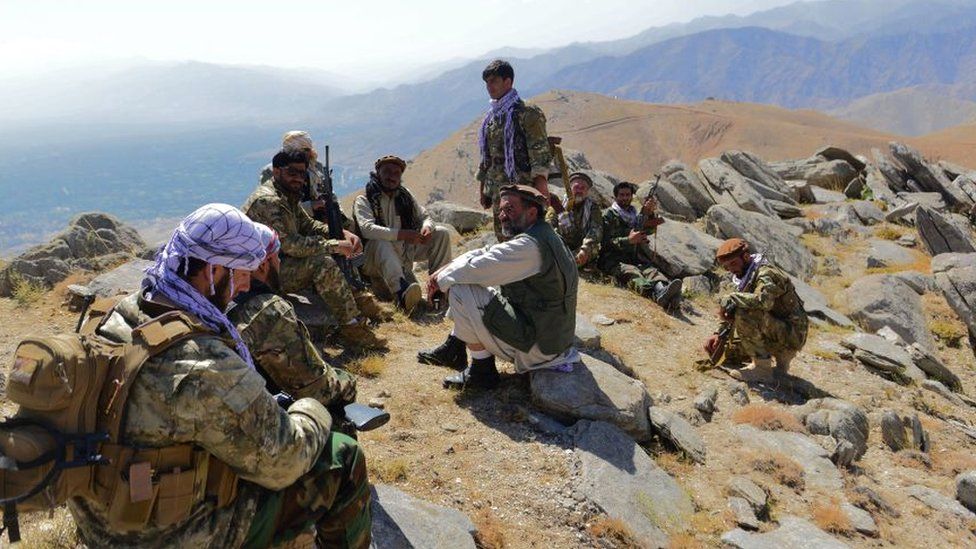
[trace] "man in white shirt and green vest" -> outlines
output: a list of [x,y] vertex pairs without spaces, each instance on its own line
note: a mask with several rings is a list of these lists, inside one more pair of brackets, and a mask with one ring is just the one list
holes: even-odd
[[[452,367],[464,370],[443,380],[445,387],[462,388],[466,386],[494,388],[500,380],[494,357],[512,362],[518,374],[538,369],[571,370],[580,357],[574,346],[578,274],[574,258],[553,228],[543,219],[547,200],[537,189],[526,185],[510,185],[501,188],[499,222],[507,240],[498,244],[466,253],[432,274],[428,280],[428,296],[440,291],[447,293],[449,306],[448,317],[454,320],[454,329],[443,345],[418,353],[418,362]],[[471,351],[471,364],[467,363],[467,351]]]

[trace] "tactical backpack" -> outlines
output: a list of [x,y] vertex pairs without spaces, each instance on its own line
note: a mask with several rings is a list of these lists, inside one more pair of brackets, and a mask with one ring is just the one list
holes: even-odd
[[211,332],[196,319],[179,311],[170,311],[132,330],[132,343],[117,343],[95,333],[121,298],[95,301],[80,332],[27,338],[18,345],[7,383],[7,397],[19,407],[15,415],[0,422],[0,504],[3,510],[3,526],[12,544],[20,539],[18,513],[51,509],[75,497],[98,501],[107,511],[108,522],[115,531],[141,531],[149,522],[160,528],[185,520],[196,503],[211,497],[218,508],[228,505],[236,496],[237,478],[231,469],[207,452],[188,443],[160,448],[143,448],[127,445],[122,432],[128,395],[138,371],[149,358],[190,337]]

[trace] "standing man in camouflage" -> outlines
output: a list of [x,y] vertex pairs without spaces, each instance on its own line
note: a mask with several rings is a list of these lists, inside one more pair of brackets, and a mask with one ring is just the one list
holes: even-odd
[[395,156],[386,156],[377,160],[364,194],[356,198],[353,213],[353,228],[364,239],[366,259],[363,270],[366,275],[379,279],[393,297],[397,306],[409,315],[423,298],[421,288],[413,273],[414,261],[427,261],[429,274],[451,261],[450,233],[445,229],[437,226],[409,191],[401,183],[406,162]]
[[328,237],[328,227],[310,217],[299,205],[302,188],[306,181],[308,162],[305,152],[282,150],[273,159],[273,182],[272,186],[260,185],[247,200],[243,209],[250,218],[273,228],[281,238],[281,290],[291,293],[313,287],[339,322],[339,336],[345,344],[369,349],[385,347],[386,342],[377,336],[367,322],[367,317],[382,321],[387,315],[370,293],[365,291],[354,293],[331,255],[337,253],[350,257],[362,252],[360,239],[347,230],[345,240],[333,240]]
[[511,184],[522,184],[534,187],[548,200],[548,177],[552,156],[547,136],[545,115],[538,106],[525,103],[514,88],[514,69],[507,61],[495,60],[488,64],[482,74],[490,100],[490,108],[483,120],[479,135],[480,162],[477,177],[480,187],[480,203],[484,209],[492,208],[495,235],[500,243],[504,238],[498,216],[500,186]]
[[[731,372],[732,377],[745,381],[768,381],[778,377],[785,377],[792,360],[805,343],[808,329],[808,317],[789,277],[785,272],[771,264],[762,254],[751,254],[747,243],[737,237],[722,242],[716,253],[716,258],[722,268],[731,273],[737,291],[721,298],[720,313],[723,323],[731,323],[733,330],[725,355],[727,365],[734,365],[752,359],[752,366]],[[713,355],[719,343],[717,332],[706,340],[704,348]]]
[[652,196],[645,201],[639,213],[631,203],[638,186],[628,182],[620,182],[613,187],[614,205],[603,213],[603,233],[598,266],[601,271],[614,278],[616,282],[670,310],[676,309],[680,303],[682,283],[680,279],[670,281],[651,264],[648,255],[648,232],[653,233],[658,225],[664,222],[663,218],[655,216],[656,204]]
[[[67,502],[83,543],[90,547],[266,547],[300,538],[327,547],[366,548],[370,543],[370,496],[364,455],[354,440],[331,430],[332,417],[316,399],[299,399],[285,411],[265,389],[265,381],[255,369],[248,348],[223,311],[237,292],[248,289],[250,272],[262,262],[271,230],[247,219],[238,209],[222,204],[208,204],[183,220],[146,274],[141,291],[124,298],[98,327],[98,334],[115,342],[132,342],[133,331],[157,317],[185,318],[202,330],[167,347],[147,360],[134,378],[126,401],[122,440],[144,453],[152,448],[174,460],[178,447],[189,447],[205,452],[180,472],[164,469],[162,457],[157,469],[143,472],[123,463],[111,477],[125,473],[126,482],[115,495],[75,498]],[[188,485],[152,481],[157,474],[183,480]],[[121,529],[116,525],[122,516],[125,523],[142,522],[142,527]],[[227,490],[210,490],[225,485]]]
[[332,412],[341,413],[344,405],[354,402],[356,397],[356,378],[347,371],[329,366],[313,343],[306,327],[298,318],[292,304],[280,295],[280,239],[272,232],[266,250],[267,256],[260,266],[251,273],[250,290],[238,294],[228,314],[247,346],[259,371],[268,382],[267,387],[272,394],[284,392],[295,398],[314,398]]
[[[563,241],[573,254],[577,265],[582,268],[598,257],[602,236],[602,210],[595,200],[588,195],[593,185],[592,179],[584,172],[575,172],[569,176],[569,180],[573,199],[573,209],[567,210],[567,205],[557,200],[551,200],[552,207],[547,211],[546,221],[555,228]],[[569,203],[569,196],[565,202]]]

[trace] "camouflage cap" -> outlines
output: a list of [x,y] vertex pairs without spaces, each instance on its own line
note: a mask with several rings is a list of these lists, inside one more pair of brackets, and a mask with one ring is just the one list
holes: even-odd
[[587,183],[588,187],[592,188],[594,183],[590,176],[583,172],[575,172],[570,174],[568,179],[570,183],[576,179],[581,179]]
[[531,186],[518,184],[520,185],[508,185],[500,187],[500,196],[503,196],[507,194],[514,194],[519,196],[523,199],[533,202],[544,208],[547,206],[547,199],[540,191]]
[[716,252],[716,259],[721,259],[730,256],[738,255],[740,253],[749,251],[749,246],[747,242],[740,238],[731,238],[724,241],[718,248]]
[[386,163],[393,163],[397,165],[401,168],[401,171],[405,171],[406,167],[406,162],[402,159],[397,156],[393,155],[388,155],[380,158],[375,162],[374,168],[377,172],[379,170],[380,166]]

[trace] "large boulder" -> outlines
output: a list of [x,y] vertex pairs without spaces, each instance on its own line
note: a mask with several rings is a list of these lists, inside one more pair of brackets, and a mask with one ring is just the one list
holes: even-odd
[[88,284],[88,288],[98,297],[109,297],[128,294],[132,293],[140,289],[142,280],[145,276],[145,271],[154,264],[154,262],[141,259],[135,259],[120,266],[108,272],[99,275]]
[[853,327],[853,321],[846,316],[833,309],[828,305],[825,297],[817,290],[799,278],[791,276],[791,280],[797,293],[803,303],[805,312],[811,316],[837,326],[848,327]]
[[676,161],[671,161],[662,168],[662,174],[680,194],[682,194],[690,206],[694,209],[696,217],[702,217],[710,207],[716,203],[704,184],[695,173],[684,164]]
[[429,204],[425,206],[428,214],[434,221],[447,224],[452,226],[459,232],[468,232],[473,231],[490,222],[491,218],[490,214],[484,210],[476,209],[448,202],[438,201]]
[[777,192],[789,197],[792,201],[796,199],[793,188],[788,185],[763,159],[750,152],[734,150],[730,150],[721,155],[721,160],[732,167],[743,176]]
[[925,374],[915,366],[911,356],[902,348],[875,334],[857,333],[849,336],[842,341],[841,345],[852,351],[855,359],[863,364],[870,370],[901,384],[920,383],[925,379]]
[[912,485],[906,490],[910,496],[920,501],[933,510],[958,517],[968,521],[976,520],[976,513],[968,509],[955,499],[947,496],[938,491],[928,487],[920,485]]
[[909,184],[910,177],[908,173],[894,163],[878,149],[872,149],[872,153],[874,160],[874,165],[886,184],[886,187],[895,192],[909,192],[913,190]]
[[967,211],[974,205],[973,201],[962,189],[955,185],[948,179],[943,171],[925,161],[919,152],[901,143],[893,142],[888,145],[892,154],[904,167],[911,177],[924,191],[940,193],[945,199],[950,208],[955,211]]
[[792,516],[784,516],[780,521],[777,529],[764,533],[752,533],[740,528],[727,532],[722,536],[721,540],[725,545],[739,549],[781,549],[785,548],[834,549],[846,549],[850,546],[838,540],[811,523],[804,519]]
[[851,444],[854,450],[854,459],[859,459],[866,453],[870,427],[867,415],[863,410],[851,403],[836,398],[812,399],[794,410],[794,414],[803,422],[812,434],[828,435],[839,441],[845,441]]
[[676,221],[667,221],[658,227],[656,236],[652,237],[646,250],[654,265],[670,278],[680,278],[708,273],[714,266],[715,252],[722,241],[704,232],[693,225]]
[[770,255],[776,265],[791,274],[801,278],[806,278],[812,273],[816,264],[815,258],[799,239],[802,229],[790,225],[780,220],[726,205],[716,205],[708,210],[705,224],[706,232],[719,239],[736,237],[745,239],[753,249]]
[[575,454],[579,462],[579,472],[576,490],[608,516],[621,521],[631,530],[642,547],[666,547],[669,541],[665,529],[678,531],[686,529],[694,512],[694,504],[688,495],[674,479],[655,464],[643,449],[618,428],[607,423],[583,420],[573,428]]
[[802,180],[816,186],[841,191],[858,175],[858,170],[843,160],[831,160],[827,161],[820,157],[812,157],[807,159],[795,161],[773,162],[769,164],[770,168],[784,180]]
[[642,183],[638,186],[636,202],[642,204],[651,192],[654,192],[661,213],[668,217],[688,221],[694,221],[698,216],[695,210],[684,196],[669,180],[663,178],[658,181],[649,180]]
[[868,246],[866,264],[867,268],[881,268],[891,266],[909,264],[915,261],[915,255],[907,249],[891,241],[876,239],[868,239]]
[[890,185],[889,181],[879,168],[874,165],[868,165],[864,172],[864,185],[870,192],[871,198],[881,201],[890,207],[894,207],[901,204],[905,201],[898,197],[896,193]]
[[850,317],[864,329],[873,332],[887,326],[909,343],[917,342],[929,349],[934,348],[934,341],[928,329],[920,297],[912,287],[899,278],[892,275],[881,274],[862,277],[853,283],[844,293]]
[[707,158],[700,161],[698,165],[702,180],[708,183],[710,191],[717,202],[737,206],[742,209],[758,213],[770,217],[778,218],[778,214],[761,194],[741,175],[729,166],[717,158]]
[[821,157],[828,161],[839,160],[843,160],[852,166],[855,170],[860,171],[866,167],[866,163],[861,159],[844,149],[834,146],[827,145],[821,148],[814,153],[813,157]]
[[947,387],[954,391],[961,392],[962,386],[959,377],[946,366],[942,362],[937,356],[917,343],[906,346],[906,350],[911,357],[915,365],[926,374],[929,378],[937,380]]
[[372,534],[376,547],[395,549],[434,548],[475,548],[474,535],[478,530],[468,517],[459,511],[430,503],[411,496],[391,486],[380,484],[374,484],[371,489]]
[[915,211],[915,220],[919,235],[925,248],[933,256],[945,253],[969,253],[976,252],[976,243],[973,238],[971,230],[966,226],[965,220],[956,219],[949,215],[943,215],[930,208],[920,205]]
[[550,370],[536,370],[531,373],[530,382],[533,403],[542,410],[558,418],[567,420],[586,419],[611,423],[621,428],[638,441],[649,440],[651,433],[647,412],[652,400],[641,381],[630,378],[608,364],[590,356],[585,356],[582,362],[576,364],[571,372],[562,372]]
[[932,269],[935,279],[947,302],[967,328],[971,338],[976,340],[976,253],[969,254],[942,254],[934,257],[932,261]]
[[689,422],[679,415],[663,408],[651,406],[648,411],[649,419],[652,427],[663,439],[667,440],[696,463],[705,463],[707,452],[705,443],[702,437]]
[[829,459],[830,453],[807,436],[799,433],[779,431],[764,431],[750,425],[737,425],[734,429],[744,447],[763,455],[774,453],[784,454],[794,460],[803,471],[805,487],[831,492],[843,489],[843,479],[839,470]]
[[956,486],[956,499],[968,509],[976,513],[976,470],[972,470],[961,473],[955,478]]

